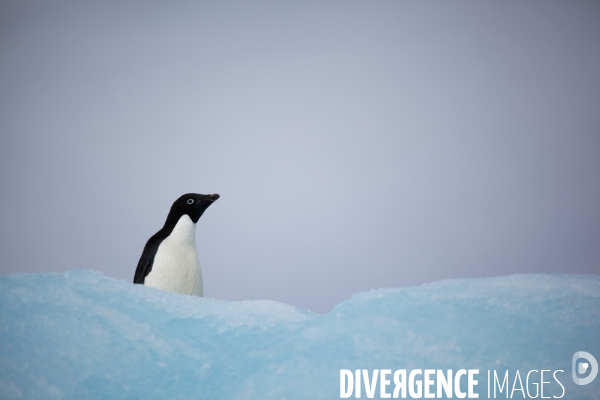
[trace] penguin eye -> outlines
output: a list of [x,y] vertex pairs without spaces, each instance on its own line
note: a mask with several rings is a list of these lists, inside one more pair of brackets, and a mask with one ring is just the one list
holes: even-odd
[[192,199],[188,199],[187,202],[187,204],[191,204],[190,205],[194,203],[194,200]]

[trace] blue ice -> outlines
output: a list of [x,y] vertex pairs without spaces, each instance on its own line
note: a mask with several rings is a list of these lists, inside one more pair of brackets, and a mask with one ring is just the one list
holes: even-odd
[[[487,371],[497,371],[499,377],[508,370],[510,387],[517,369],[524,380],[530,370],[564,370],[557,375],[565,391],[564,399],[600,399],[600,378],[585,386],[575,385],[571,376],[571,358],[576,351],[586,351],[600,359],[600,275],[515,275],[491,278],[446,280],[417,287],[381,289],[357,294],[334,308],[329,314],[320,315],[273,301],[228,301],[177,295],[107,277],[98,272],[84,270],[45,274],[20,274],[0,277],[0,399],[340,399],[340,370],[423,369],[479,369],[477,392],[480,398],[487,398]],[[562,391],[550,373],[545,396],[559,396]],[[520,390],[512,398],[524,398]],[[496,397],[505,398],[506,391]]]

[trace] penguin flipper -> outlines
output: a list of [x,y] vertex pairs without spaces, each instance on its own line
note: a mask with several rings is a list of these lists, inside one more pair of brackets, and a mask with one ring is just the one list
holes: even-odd
[[139,262],[135,272],[134,277],[133,283],[136,284],[144,284],[145,278],[150,272],[152,268],[152,264],[151,260],[145,260],[142,258]]
[[164,238],[160,236],[161,231],[150,238],[146,244],[143,252],[138,263],[134,276],[133,284],[144,284],[145,278],[151,271],[156,253],[160,244]]

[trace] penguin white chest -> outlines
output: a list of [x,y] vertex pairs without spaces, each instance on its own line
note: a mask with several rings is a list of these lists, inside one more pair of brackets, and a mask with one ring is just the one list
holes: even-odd
[[196,248],[196,242],[195,237],[196,225],[186,213],[179,220],[170,235],[162,241],[157,250],[151,271],[145,278],[144,285],[183,294],[202,296],[203,292],[202,274]]

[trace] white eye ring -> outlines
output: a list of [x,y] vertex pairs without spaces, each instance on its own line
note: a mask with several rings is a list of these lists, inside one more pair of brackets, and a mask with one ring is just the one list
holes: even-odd
[[191,204],[190,205],[194,203],[194,200],[192,199],[188,199],[187,202],[187,204]]

